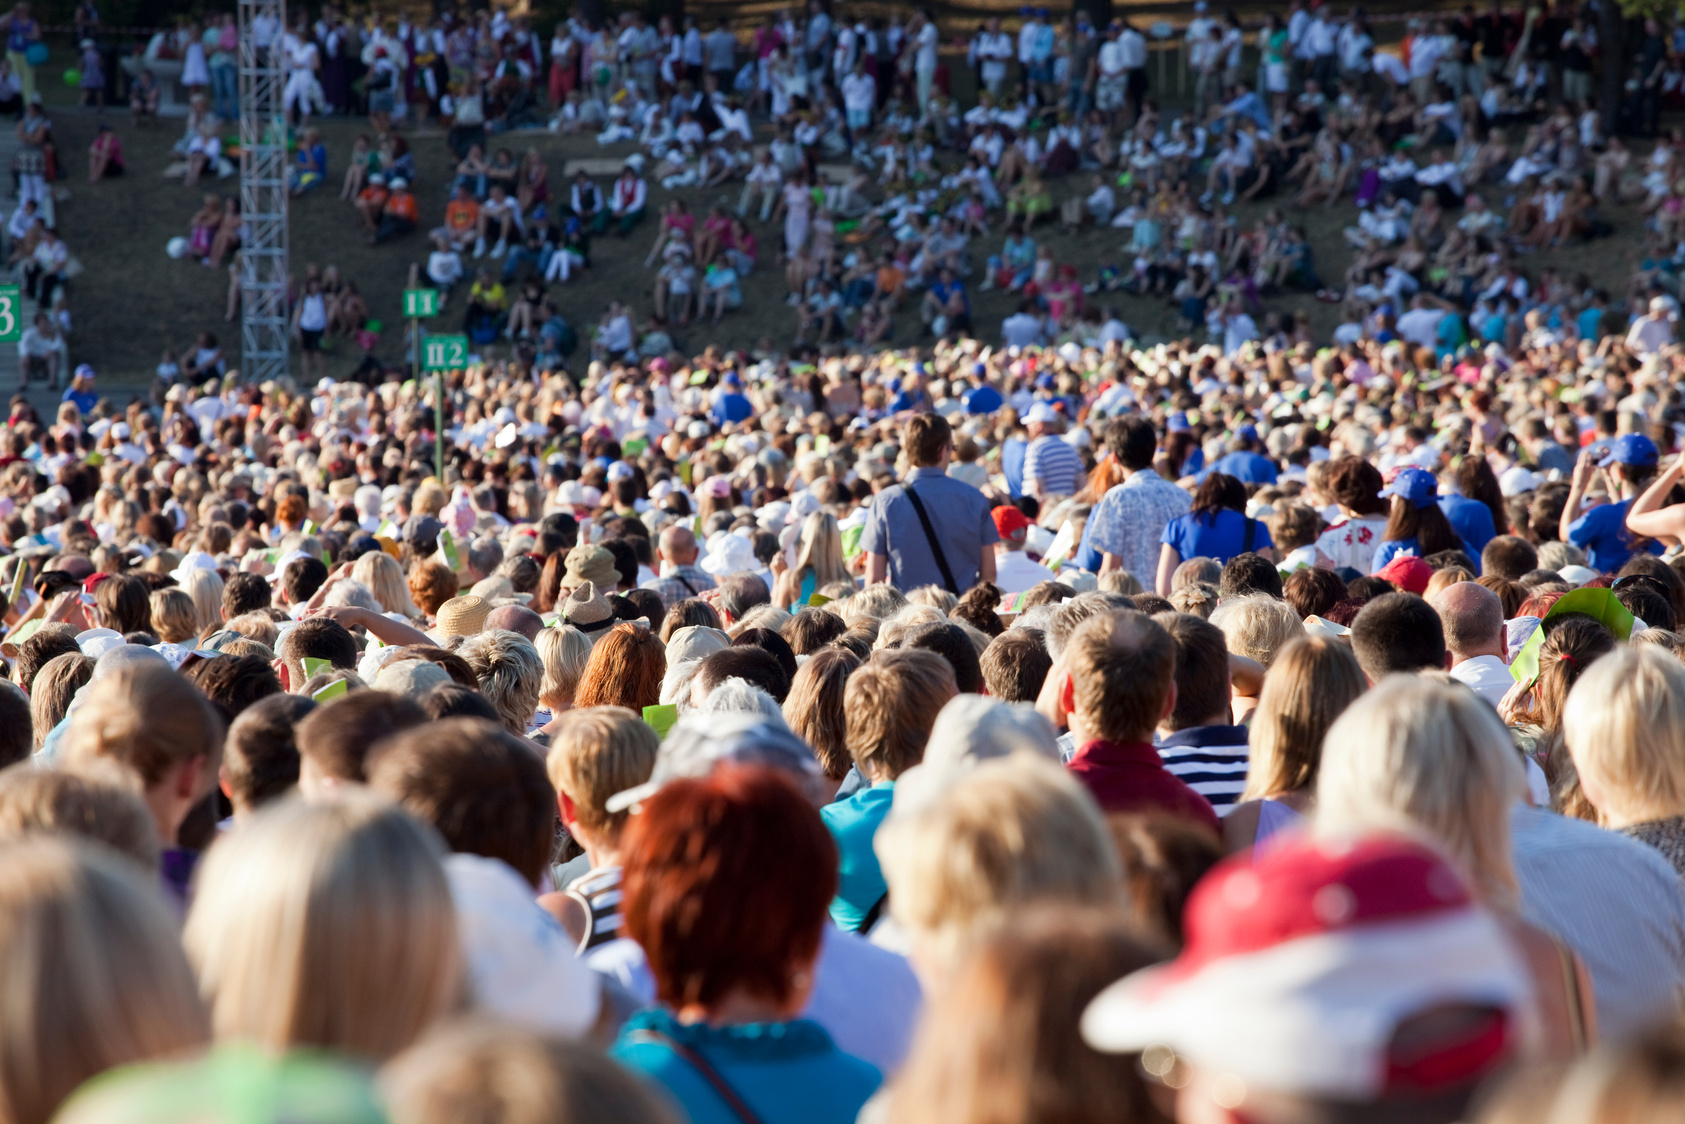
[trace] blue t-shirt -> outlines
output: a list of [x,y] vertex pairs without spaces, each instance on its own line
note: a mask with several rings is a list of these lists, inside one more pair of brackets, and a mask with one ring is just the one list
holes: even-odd
[[753,415],[753,407],[748,398],[740,393],[727,392],[720,395],[716,401],[712,412],[715,423],[722,426],[744,421]]
[[1197,557],[1210,557],[1222,564],[1245,551],[1246,527],[1249,521],[1253,526],[1252,551],[1260,551],[1273,545],[1267,528],[1261,520],[1250,520],[1240,512],[1225,508],[1213,513],[1182,515],[1167,524],[1160,541],[1173,547],[1183,561]]
[[1199,482],[1212,473],[1231,475],[1245,484],[1267,485],[1276,484],[1278,477],[1278,469],[1270,459],[1259,454],[1247,451],[1238,451],[1223,456],[1199,473]]
[[1465,551],[1475,563],[1477,576],[1479,572],[1480,555],[1485,546],[1496,535],[1495,523],[1491,509],[1484,503],[1459,495],[1447,495],[1439,498],[1438,503],[1452,528],[1462,541]]
[[1412,555],[1420,558],[1419,541],[1413,537],[1405,540],[1383,540],[1376,549],[1371,566],[1371,573],[1377,573],[1395,558],[1401,555]]
[[985,415],[992,414],[1002,408],[1004,401],[1000,393],[992,387],[984,385],[973,388],[964,395],[963,402],[967,413],[973,415]]
[[1001,452],[1001,468],[1012,496],[1016,498],[1022,495],[1023,481],[1023,471],[1028,449],[1028,442],[1021,438],[1008,438],[1003,442]]
[[97,396],[91,392],[85,392],[77,391],[72,388],[64,391],[61,401],[66,402],[73,402],[84,416],[88,415],[94,408],[97,403]]
[[1596,307],[1590,307],[1581,312],[1576,321],[1579,334],[1582,339],[1595,341],[1601,336],[1601,324],[1604,314],[1604,310]]
[[[1605,504],[1592,509],[1569,526],[1568,542],[1585,550],[1588,565],[1601,573],[1612,573],[1623,567],[1633,554],[1634,537],[1626,528],[1625,519],[1632,500]],[[1663,549],[1661,542],[1651,539],[1645,541],[1645,552],[1659,555]]]
[[851,932],[857,931],[872,908],[888,891],[873,846],[875,834],[890,809],[893,798],[894,782],[885,782],[862,790],[847,799],[834,802],[821,809],[822,819],[835,840],[839,854],[838,890],[830,908],[831,918],[839,927]]

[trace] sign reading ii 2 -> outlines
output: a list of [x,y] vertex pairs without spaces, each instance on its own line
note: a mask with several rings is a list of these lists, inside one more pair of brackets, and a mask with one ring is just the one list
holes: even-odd
[[432,336],[424,342],[424,365],[427,370],[452,370],[464,367],[468,364],[469,344],[465,335]]

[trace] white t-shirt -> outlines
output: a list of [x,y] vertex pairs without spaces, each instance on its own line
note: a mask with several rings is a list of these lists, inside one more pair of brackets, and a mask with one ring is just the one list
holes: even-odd
[[917,38],[918,51],[916,58],[916,66],[918,70],[934,71],[937,63],[938,32],[934,24],[928,21],[921,28]]
[[848,73],[841,81],[841,89],[846,109],[853,111],[869,111],[874,107],[876,96],[876,84],[871,75],[863,73]]

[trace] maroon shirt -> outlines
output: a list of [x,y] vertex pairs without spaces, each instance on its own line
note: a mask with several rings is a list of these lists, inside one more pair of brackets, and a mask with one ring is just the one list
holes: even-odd
[[1066,767],[1086,786],[1104,813],[1161,812],[1194,821],[1220,833],[1219,820],[1210,803],[1185,783],[1165,769],[1157,749],[1149,743],[1122,743],[1091,739],[1081,746]]

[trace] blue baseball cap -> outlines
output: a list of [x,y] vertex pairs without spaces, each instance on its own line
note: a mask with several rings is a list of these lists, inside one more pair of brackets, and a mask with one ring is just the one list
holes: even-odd
[[1401,496],[1418,509],[1429,507],[1437,501],[1437,480],[1433,474],[1421,468],[1406,468],[1399,472],[1391,483],[1380,492],[1381,496]]
[[1658,463],[1659,452],[1654,442],[1648,437],[1639,433],[1630,433],[1621,436],[1611,443],[1609,451],[1598,463],[1601,468],[1615,463],[1638,466],[1653,466]]
[[1255,441],[1259,440],[1259,434],[1257,429],[1254,425],[1248,424],[1240,426],[1236,433],[1236,437],[1241,440],[1246,441]]
[[730,387],[740,387],[742,384],[741,378],[736,371],[730,371],[723,377],[722,381],[723,385]]
[[1188,431],[1190,427],[1186,414],[1180,410],[1169,415],[1166,421],[1166,430],[1171,433]]

